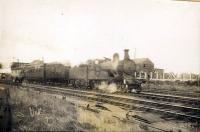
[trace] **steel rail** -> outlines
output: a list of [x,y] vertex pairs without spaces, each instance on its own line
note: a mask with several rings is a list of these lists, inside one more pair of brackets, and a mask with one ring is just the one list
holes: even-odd
[[[110,94],[100,93],[89,91],[85,91],[75,90],[57,87],[51,87],[53,88],[62,90],[75,91],[79,93],[89,94],[98,96],[100,97],[111,98],[121,101],[119,100],[124,100],[125,102],[136,103],[136,102],[141,104],[141,103],[143,104],[148,103],[155,106],[159,107],[163,107],[163,106],[172,108],[177,109],[182,109],[180,110],[184,109],[184,111],[186,111],[191,112],[189,111],[196,112],[198,114],[200,114],[200,108],[191,107],[182,105],[171,104],[170,102],[158,102],[147,100],[141,99],[137,99],[134,97],[130,96],[116,95]],[[42,87],[47,87],[47,88],[50,86],[44,86]]]
[[[92,100],[97,101],[108,103],[120,106],[126,107],[126,108],[146,110],[155,111],[155,112],[164,113],[168,115],[171,115],[180,118],[185,119],[189,121],[194,121],[199,122],[200,120],[199,113],[199,109],[197,108],[188,107],[176,105],[174,105],[167,103],[161,103],[152,101],[133,99],[135,98],[121,97],[116,95],[97,93],[98,92],[93,92],[85,91],[75,90],[63,88],[46,86],[32,85],[27,86],[29,87],[39,89],[48,90],[57,93],[62,93],[68,95],[75,96]],[[177,112],[177,109],[187,109],[190,113]],[[192,113],[192,114],[197,112],[197,114],[191,115],[191,111]],[[136,104],[132,103],[134,102],[138,103]],[[166,107],[170,109],[168,109],[164,108]],[[173,107],[173,111],[172,109]]]
[[[139,108],[143,108],[145,107],[139,106],[136,107],[131,104],[126,104],[122,102],[120,102],[113,100],[109,100],[109,101],[106,99],[102,99],[98,97],[95,97],[91,95],[88,95],[75,93],[71,91],[62,91],[58,89],[48,89],[40,87],[41,88],[37,87],[31,86],[30,87],[38,90],[41,91],[47,92],[47,90],[57,94],[59,93],[62,94],[74,97],[74,96],[77,97],[81,98],[81,99],[85,98],[83,99],[89,100],[103,102],[109,103],[113,105],[121,106],[125,107],[136,108],[141,107]],[[141,122],[145,124],[145,125],[158,131],[166,132],[170,132],[170,130],[167,130],[156,127],[144,122],[135,120],[137,124],[138,123],[142,123]],[[134,123],[130,120],[126,120],[126,121],[127,122]],[[125,121],[125,120],[121,120],[121,121]]]
[[197,98],[187,97],[174,95],[164,94],[151,93],[147,92],[142,92],[139,94],[135,94],[135,96],[145,98],[157,100],[160,100],[174,102],[178,102],[192,106],[190,105],[192,105],[198,108],[200,108],[200,98]]
[[182,96],[189,97],[193,97],[197,98],[200,97],[200,92],[198,91],[194,91],[192,92],[188,90],[189,91],[179,91],[181,90],[177,91],[179,90],[174,91],[176,90],[172,91],[174,90],[164,89],[150,89],[148,90],[144,89],[143,92],[151,93],[160,94],[168,94],[176,96]]

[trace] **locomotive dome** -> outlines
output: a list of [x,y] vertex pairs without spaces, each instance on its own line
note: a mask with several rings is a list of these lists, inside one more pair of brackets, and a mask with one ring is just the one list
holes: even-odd
[[113,56],[113,62],[118,62],[119,60],[119,54],[118,53],[114,53]]

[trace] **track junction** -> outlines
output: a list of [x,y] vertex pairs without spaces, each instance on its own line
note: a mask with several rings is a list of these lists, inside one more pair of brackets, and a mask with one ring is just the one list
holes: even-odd
[[72,96],[87,100],[98,101],[98,102],[107,103],[114,105],[119,106],[124,109],[129,110],[135,110],[135,109],[143,111],[155,112],[161,114],[165,119],[182,120],[188,122],[194,122],[198,124],[199,124],[200,120],[200,99],[196,98],[177,96],[171,95],[157,94],[145,92],[143,92],[140,94],[128,95],[112,94],[96,92],[97,91],[78,90],[71,88],[62,87],[54,86],[48,86],[32,84],[28,84],[26,85],[22,85],[22,87],[26,88],[30,88],[43,92],[48,92],[58,94],[60,94],[64,96]]

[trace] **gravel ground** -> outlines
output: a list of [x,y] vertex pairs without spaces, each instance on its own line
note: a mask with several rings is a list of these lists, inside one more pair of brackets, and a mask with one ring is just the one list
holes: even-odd
[[[162,116],[146,112],[136,111],[138,110],[130,111],[126,110],[119,107],[107,104],[103,104],[96,102],[85,101],[75,98],[52,94],[50,94],[43,92],[35,91],[31,89],[14,88],[10,88],[10,103],[12,107],[13,119],[13,131],[70,131],[100,131],[98,132],[107,131],[132,131],[136,132],[141,131],[159,131],[148,126],[151,126],[167,130],[180,131],[192,131],[196,132],[200,129],[192,126],[192,124],[180,122],[173,120],[165,120]],[[143,123],[139,122],[138,119],[142,120]],[[127,112],[129,116],[127,118]]]

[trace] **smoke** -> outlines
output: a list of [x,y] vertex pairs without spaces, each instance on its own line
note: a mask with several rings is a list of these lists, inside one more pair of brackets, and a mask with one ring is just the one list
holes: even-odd
[[109,93],[113,93],[117,91],[117,85],[114,83],[108,84],[104,82],[102,82],[101,85],[98,86],[98,89],[103,91],[104,92]]

